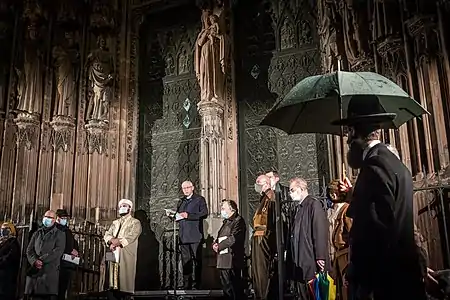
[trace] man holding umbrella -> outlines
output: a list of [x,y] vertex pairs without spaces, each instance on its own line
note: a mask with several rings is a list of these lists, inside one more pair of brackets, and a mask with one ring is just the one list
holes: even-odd
[[365,300],[372,296],[374,300],[405,299],[413,299],[417,300],[426,299],[423,278],[421,274],[418,249],[414,242],[413,200],[413,186],[412,177],[409,171],[399,159],[379,140],[381,130],[385,125],[393,122],[396,117],[396,113],[387,113],[381,106],[376,96],[353,96],[348,104],[347,118],[333,122],[334,125],[348,126],[348,164],[355,169],[361,169],[353,190],[352,201],[346,215],[354,219],[350,234],[350,265],[347,271],[347,279],[350,284],[352,299]]

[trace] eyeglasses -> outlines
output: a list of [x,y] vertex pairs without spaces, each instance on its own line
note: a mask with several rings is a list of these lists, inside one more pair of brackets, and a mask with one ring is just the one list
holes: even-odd
[[182,187],[182,190],[187,190],[193,188],[193,186],[190,186],[186,187]]
[[55,217],[44,215],[45,218],[54,219],[55,219]]

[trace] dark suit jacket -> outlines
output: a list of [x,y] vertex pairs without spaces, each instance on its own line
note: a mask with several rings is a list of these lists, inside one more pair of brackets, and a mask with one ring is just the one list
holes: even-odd
[[396,280],[405,280],[411,285],[417,282],[420,271],[418,255],[418,249],[414,241],[413,210],[413,186],[412,177],[409,171],[404,165],[385,145],[380,143],[371,148],[367,154],[354,188],[352,201],[346,215],[354,219],[350,234],[351,260],[351,277],[356,279],[362,285],[384,284],[378,281],[386,280],[386,274],[395,274]]
[[200,243],[203,239],[203,220],[207,217],[208,213],[206,202],[204,197],[200,196],[202,195],[193,194],[190,199],[183,197],[178,204],[177,208],[177,212],[188,212],[188,218],[179,221],[179,235],[181,243],[185,244],[188,243]]
[[316,260],[324,260],[329,268],[328,230],[329,226],[327,216],[320,201],[311,196],[307,196],[297,207],[295,217],[293,221],[291,241],[292,250],[292,261],[294,265],[293,275],[294,279],[305,282],[313,278],[318,269]]
[[[65,233],[66,237],[66,243],[64,251],[64,254],[71,254],[72,250],[74,249],[78,251],[78,244],[74,237],[74,236],[71,230],[68,226],[63,226],[59,224],[56,224],[56,227],[60,230]],[[61,268],[68,268],[72,269],[76,267],[76,265],[72,263],[62,260],[61,261]]]
[[228,237],[219,243],[218,248],[219,252],[227,248],[228,248],[228,253],[224,254],[217,253],[217,268],[224,269],[238,268],[242,269],[244,267],[245,247],[245,240],[247,228],[244,220],[239,214],[235,213],[228,219],[224,220],[222,225],[218,233],[218,237],[216,240],[217,243],[220,237]]

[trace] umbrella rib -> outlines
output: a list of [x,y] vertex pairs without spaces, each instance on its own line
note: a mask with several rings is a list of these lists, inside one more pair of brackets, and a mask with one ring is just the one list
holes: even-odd
[[290,134],[295,126],[295,125],[300,117],[301,114],[305,107],[305,105],[303,105],[301,109],[298,113],[297,116],[292,124],[291,128],[290,128],[289,132],[286,133]]

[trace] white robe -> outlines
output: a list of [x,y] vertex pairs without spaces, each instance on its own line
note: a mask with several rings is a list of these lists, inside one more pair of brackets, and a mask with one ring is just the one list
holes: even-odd
[[[119,290],[123,292],[134,293],[135,289],[135,285],[136,265],[137,259],[138,239],[142,230],[140,221],[134,218],[130,214],[114,221],[109,229],[105,232],[104,241],[107,243],[116,236],[120,240],[122,247],[119,251]],[[118,232],[121,222],[122,226]]]

